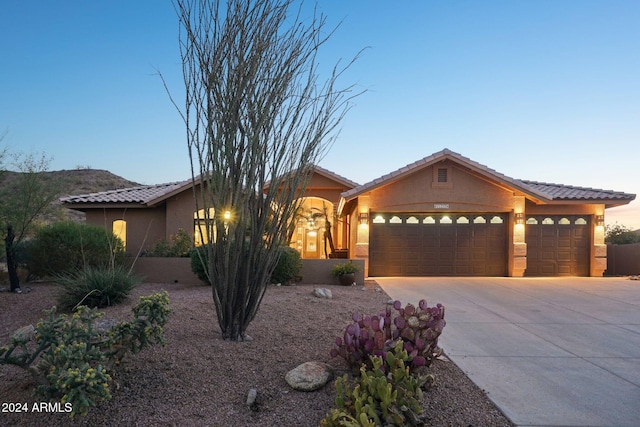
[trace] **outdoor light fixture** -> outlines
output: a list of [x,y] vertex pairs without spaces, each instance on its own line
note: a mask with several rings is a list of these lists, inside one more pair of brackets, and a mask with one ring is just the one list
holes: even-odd
[[225,211],[223,217],[225,221],[227,221],[231,219],[231,212],[229,211]]
[[595,218],[596,226],[600,227],[603,227],[604,225],[604,215],[596,215],[596,220]]
[[368,224],[369,216],[369,214],[365,212],[360,212],[358,218],[359,222],[361,225],[365,225]]
[[524,224],[525,222],[524,213],[515,213],[515,224],[520,225]]

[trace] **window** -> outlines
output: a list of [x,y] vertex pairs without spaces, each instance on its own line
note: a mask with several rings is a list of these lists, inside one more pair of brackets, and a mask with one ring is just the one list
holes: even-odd
[[373,223],[384,223],[386,222],[385,218],[381,215],[376,215],[373,220]]
[[486,223],[486,219],[482,216],[478,216],[474,218],[473,222],[476,223],[482,223],[482,224]]
[[461,224],[469,224],[469,221],[467,217],[464,216],[460,216],[456,221],[456,223]]
[[406,221],[407,224],[417,224],[419,223],[418,219],[414,216],[410,216]]
[[569,225],[571,223],[569,219],[564,217],[558,221],[558,224],[565,225]]
[[397,216],[393,216],[389,221],[389,222],[394,224],[398,224],[402,223],[402,219]]
[[127,238],[126,221],[124,220],[115,220],[112,224],[112,233],[122,241],[125,248],[126,248],[126,236]]
[[435,220],[432,216],[428,216],[423,220],[423,224],[435,224]]
[[501,224],[503,223],[503,219],[501,217],[497,216],[493,216],[490,221],[491,224]]
[[575,224],[580,225],[586,225],[587,223],[587,221],[583,218],[578,218],[575,220]]
[[441,224],[450,224],[452,223],[452,219],[448,216],[443,216],[440,221]]
[[[213,226],[214,222],[214,208],[209,208],[208,216],[205,216],[205,212],[203,208],[194,213],[194,242],[196,246],[200,246],[209,242],[209,237],[211,236],[213,241],[215,241],[215,227]],[[209,223],[209,229],[207,232],[207,219]]]
[[534,225],[538,224],[538,220],[535,218],[531,217],[526,220],[526,224],[529,224]]
[[542,224],[545,225],[550,225],[555,224],[554,220],[551,218],[547,217],[543,219]]

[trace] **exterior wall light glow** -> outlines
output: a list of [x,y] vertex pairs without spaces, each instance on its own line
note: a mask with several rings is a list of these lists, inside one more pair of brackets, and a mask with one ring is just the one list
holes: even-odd
[[598,227],[604,227],[604,215],[596,215],[595,221],[595,225]]
[[360,214],[359,212],[358,218],[360,225],[367,225],[369,220],[369,214],[365,212],[361,212]]
[[229,211],[225,211],[223,216],[224,218],[224,220],[229,221],[227,220],[231,219],[231,212]]
[[515,224],[517,225],[521,225],[525,223],[524,213],[515,213]]

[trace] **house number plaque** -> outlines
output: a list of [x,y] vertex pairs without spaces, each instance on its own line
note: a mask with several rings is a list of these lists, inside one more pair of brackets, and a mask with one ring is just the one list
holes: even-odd
[[449,204],[437,203],[434,204],[434,209],[449,209]]

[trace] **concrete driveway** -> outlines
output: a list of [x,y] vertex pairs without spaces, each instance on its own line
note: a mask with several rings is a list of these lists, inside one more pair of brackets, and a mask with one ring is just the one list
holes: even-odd
[[445,305],[447,324],[439,341],[446,353],[497,405],[517,426],[640,426],[640,282],[621,278],[438,278],[374,278],[391,298],[414,303],[425,297],[430,306],[439,302]]

